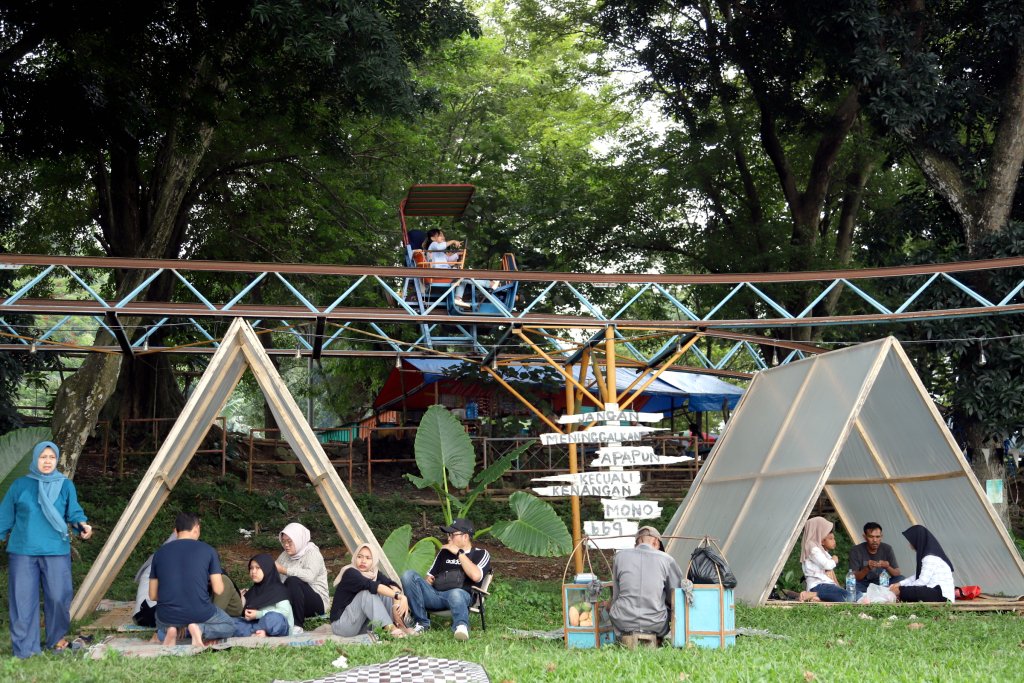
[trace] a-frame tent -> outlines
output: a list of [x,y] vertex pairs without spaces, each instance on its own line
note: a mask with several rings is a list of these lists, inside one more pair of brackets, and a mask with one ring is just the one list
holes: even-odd
[[284,438],[294,451],[318,493],[340,536],[350,551],[366,542],[378,551],[381,569],[395,580],[399,579],[341,480],[249,324],[237,317],[232,323],[203,375],[75,596],[70,610],[73,620],[88,616],[99,602],[184,471],[207,432],[247,368],[252,370]]
[[[824,487],[851,537],[859,541],[864,523],[878,521],[896,554],[899,568],[907,577],[915,572],[915,558],[901,532],[913,524],[924,524],[937,537],[952,562],[957,585],[980,585],[985,591],[1024,595],[1024,563],[899,343],[891,337],[762,371],[756,376],[664,534],[716,538],[738,580],[735,596],[749,604],[764,604]],[[696,542],[672,539],[665,549],[685,568]]]

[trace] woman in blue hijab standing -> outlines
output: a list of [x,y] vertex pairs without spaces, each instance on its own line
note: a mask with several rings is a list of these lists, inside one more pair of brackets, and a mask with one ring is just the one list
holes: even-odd
[[56,469],[60,449],[52,442],[41,442],[35,446],[29,475],[15,480],[0,504],[0,540],[8,537],[10,628],[14,655],[22,660],[40,652],[39,590],[42,585],[47,648],[57,651],[65,650],[69,645],[64,638],[70,626],[70,609],[73,593],[68,525],[85,540],[91,536],[92,530],[78,501],[74,484]]

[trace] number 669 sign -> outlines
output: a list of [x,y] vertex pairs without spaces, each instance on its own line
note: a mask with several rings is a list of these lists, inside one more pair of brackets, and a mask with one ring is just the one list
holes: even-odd
[[[634,547],[635,543],[634,538],[639,529],[638,523],[625,520],[604,520],[600,521],[584,521],[584,531],[591,539],[590,547],[602,549],[626,549]],[[623,538],[613,538],[619,536]]]

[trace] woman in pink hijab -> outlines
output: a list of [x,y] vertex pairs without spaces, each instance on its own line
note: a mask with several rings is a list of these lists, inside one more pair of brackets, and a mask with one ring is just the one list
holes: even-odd
[[328,595],[328,575],[324,560],[317,545],[311,542],[309,529],[300,524],[291,522],[278,534],[284,551],[280,554],[276,561],[277,570],[283,582],[288,589],[295,625],[300,626],[306,618],[318,616],[327,613],[330,603]]

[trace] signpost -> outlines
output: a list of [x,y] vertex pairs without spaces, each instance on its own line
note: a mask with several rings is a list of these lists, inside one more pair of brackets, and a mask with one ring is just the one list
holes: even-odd
[[657,428],[626,426],[610,426],[602,425],[583,431],[568,433],[545,433],[540,435],[542,444],[546,446],[584,443],[588,444],[631,441],[637,441],[647,434],[661,429]]
[[618,447],[616,448],[603,448],[596,451],[599,457],[591,462],[591,467],[613,467],[674,464],[681,462],[691,461],[695,458],[688,456],[665,456],[657,455],[652,447]]

